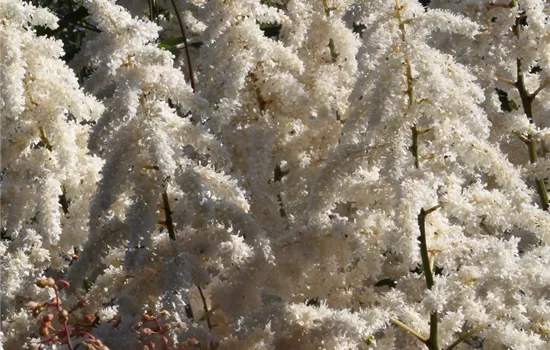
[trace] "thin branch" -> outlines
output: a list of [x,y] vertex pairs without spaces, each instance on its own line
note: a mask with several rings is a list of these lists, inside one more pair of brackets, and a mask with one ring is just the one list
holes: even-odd
[[[515,85],[522,101],[522,106],[529,123],[534,124],[534,118],[532,108],[532,102],[537,95],[547,84],[546,82],[533,93],[529,94],[525,85],[525,79],[522,70],[522,62],[520,58],[516,58],[517,78]],[[538,178],[535,179],[537,192],[539,197],[541,208],[546,211],[550,208],[550,202],[547,188],[543,179]],[[537,144],[536,139],[531,133],[527,137],[527,141],[524,141],[528,147],[530,163],[534,164],[538,161]],[[516,19],[513,30],[514,34],[519,41],[520,37],[521,17],[520,19],[519,15]],[[512,3],[515,7],[517,4],[516,0],[513,0]]]
[[529,95],[531,96],[529,96],[531,100],[534,100],[539,93],[545,88],[549,85],[550,85],[550,80],[547,80],[537,88],[534,92]]
[[153,22],[154,22],[156,17],[155,8],[156,7],[155,0],[150,0],[148,1],[149,5],[149,20]]
[[516,84],[517,83],[512,80],[504,77],[497,76],[497,80],[499,81],[515,87]]
[[543,179],[536,179],[536,184],[537,192],[538,192],[541,203],[542,209],[546,211],[549,210],[550,206],[550,200],[547,189],[546,190],[546,185]]
[[438,313],[437,311],[430,313],[430,339],[429,337],[427,344],[426,342],[427,347],[431,350],[439,350],[438,331]]
[[[410,109],[414,102],[414,95],[413,82],[414,80],[412,74],[412,69],[410,59],[407,55],[405,61],[406,70],[407,88],[406,92],[408,96],[408,108]],[[398,20],[399,24],[399,28],[401,32],[401,38],[404,44],[407,42],[406,37],[405,25],[407,21],[402,19],[401,12],[403,7],[400,2],[400,0],[396,0],[396,16]]]
[[61,205],[64,215],[67,215],[69,212],[69,202],[66,195],[66,189],[64,185],[61,186],[62,190],[62,194],[60,195],[59,196],[59,204]]
[[[430,267],[430,260],[427,246],[427,242],[425,224],[426,216],[440,208],[439,205],[426,210],[422,208],[418,216],[418,224],[420,232],[420,246],[423,270],[426,281],[427,288],[431,290],[434,285],[434,276],[431,268]],[[430,335],[426,344],[430,350],[439,350],[438,343],[438,315],[437,311],[430,314]]]
[[[71,342],[71,330],[68,325],[67,320],[66,318],[62,320],[59,320],[63,322],[60,322],[64,328],[65,333],[67,338],[67,343],[68,349],[73,350],[74,350],[74,348]],[[63,309],[61,305],[61,301],[57,285],[54,284],[53,288],[55,292],[56,303],[56,307],[60,316],[63,311]]]
[[429,340],[411,328],[400,321],[396,319],[391,319],[392,324],[393,323],[400,328],[409,333],[415,337],[422,342],[422,343],[427,344],[428,341]]
[[284,218],[287,216],[283,200],[282,196],[280,193],[277,195],[277,199],[279,206],[279,213],[282,218]]
[[210,319],[210,312],[208,309],[207,302],[201,287],[197,285],[203,305],[203,307],[205,314],[205,319],[206,319],[209,330],[213,329],[212,328],[212,325]]
[[519,139],[527,145],[531,142],[528,137],[518,132],[517,134],[516,132],[516,137],[517,135]]
[[405,63],[406,63],[407,90],[407,92],[409,103],[408,102],[409,109],[411,108],[414,102],[414,89],[413,82],[414,80],[412,74],[412,69],[410,59],[407,55]]
[[[436,206],[427,210],[421,209],[418,219],[418,223],[420,231],[420,245],[422,261],[422,266],[428,290],[434,286],[434,277],[431,267],[426,238],[425,221],[426,216],[440,207]],[[439,350],[438,337],[438,311],[430,313],[430,333],[429,338],[424,341],[425,345],[431,350]],[[415,103],[412,68],[410,57],[406,54],[405,63],[405,69],[407,85],[408,105],[406,114],[410,111]],[[412,144],[410,149],[413,154],[415,168],[419,169],[418,140],[418,136],[428,130],[418,131],[416,123],[412,128]],[[396,17],[399,23],[399,27],[401,34],[401,38],[404,44],[407,44],[405,25],[409,22],[402,18],[401,11],[403,7],[400,0],[395,0],[395,5]],[[410,333],[416,336],[415,334],[406,329]]]
[[186,315],[188,319],[194,319],[194,316],[192,308],[189,304],[186,304],[184,308]]
[[446,350],[451,350],[455,348],[455,347],[459,345],[466,340],[470,338],[481,330],[484,327],[476,327],[470,331],[463,334],[454,342],[445,349]]
[[40,125],[39,129],[41,142],[43,143],[45,148],[49,151],[52,151],[53,147],[50,142],[46,134],[44,129]]
[[416,125],[415,124],[412,128],[411,126],[412,134],[412,144],[409,149],[413,155],[414,159],[414,165],[416,169],[419,169],[419,162],[418,143],[418,139],[419,133]]
[[167,192],[165,189],[162,194],[163,203],[163,207],[165,214],[165,224],[167,228],[169,236],[171,240],[175,240],[175,231],[173,223],[172,216],[173,212],[171,210]]
[[526,116],[530,123],[534,123],[533,117],[532,106],[532,101],[531,94],[529,94],[525,85],[524,75],[522,72],[522,66],[521,59],[516,59],[517,76],[517,80],[515,84],[521,99],[523,108]]
[[[414,79],[412,73],[412,68],[410,58],[406,55],[405,62],[405,72],[407,84],[407,88],[406,93],[408,97],[408,101],[407,112],[411,109],[415,101],[414,96]],[[413,155],[415,168],[419,169],[418,139],[418,137],[420,134],[418,130],[416,124],[411,128],[412,132],[412,144],[409,149]],[[408,22],[402,18],[401,14],[402,6],[400,0],[396,0],[396,16],[399,23],[399,28],[401,32],[401,38],[404,43],[406,43],[406,37],[405,24]]]
[[422,208],[418,217],[418,224],[420,232],[420,245],[422,261],[423,268],[426,280],[427,288],[432,289],[434,282],[434,278],[430,266],[429,252],[428,252],[426,235],[425,224],[425,220],[428,215],[441,207],[436,205],[435,207],[425,210]]
[[336,50],[335,46],[334,41],[331,37],[329,40],[328,48],[329,47],[331,58],[331,62],[333,63],[337,62],[337,61],[339,54]]
[[[66,196],[66,190],[64,185],[61,186],[62,192],[62,194],[58,196],[59,200],[58,201],[61,206],[64,215],[67,215],[69,212],[68,207],[69,209],[69,202]],[[40,139],[42,143],[44,148],[51,152],[53,150],[53,146],[52,146],[48,137],[43,127],[40,126],[39,129],[40,135]]]
[[172,5],[177,18],[180,29],[184,43],[184,47],[185,51],[188,70],[188,71],[190,82],[193,92],[195,92],[195,84],[193,72],[189,50],[189,48],[187,40],[184,26],[183,21],[180,14],[176,4],[175,0],[171,0]]
[[91,31],[99,33],[101,33],[101,30],[100,30],[86,21],[82,20],[79,25],[84,28]]

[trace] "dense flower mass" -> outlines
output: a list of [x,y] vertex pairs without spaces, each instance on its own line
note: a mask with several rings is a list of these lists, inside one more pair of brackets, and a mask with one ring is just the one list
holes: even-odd
[[42,1],[0,0],[1,222],[1,300],[2,328],[0,349],[274,349],[550,349],[550,211],[550,4],[545,0],[416,1],[412,0],[126,0]]

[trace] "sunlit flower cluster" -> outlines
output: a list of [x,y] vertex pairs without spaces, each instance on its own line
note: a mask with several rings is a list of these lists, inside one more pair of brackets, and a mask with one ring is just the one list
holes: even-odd
[[[2,346],[6,349],[301,349],[546,349],[550,347],[550,215],[549,211],[550,157],[550,8],[545,0],[422,1],[412,0],[189,0],[128,1],[100,0],[70,1],[72,10],[82,16],[72,24],[42,7],[20,0],[0,0],[1,220]],[[77,54],[68,60],[58,34],[75,26],[85,31]]]

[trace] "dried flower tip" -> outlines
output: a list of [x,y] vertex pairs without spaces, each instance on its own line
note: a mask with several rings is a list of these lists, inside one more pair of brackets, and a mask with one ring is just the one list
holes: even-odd
[[39,334],[44,337],[50,336],[49,335],[49,330],[47,326],[44,326],[40,327],[40,329]]
[[67,310],[63,310],[59,313],[58,320],[59,318],[59,322],[64,323],[68,321],[69,315],[69,314]]
[[44,288],[48,286],[48,283],[47,279],[43,278],[39,280],[36,284],[39,288]]
[[86,299],[80,299],[77,304],[76,307],[81,308],[87,306],[89,303],[90,302]]
[[34,301],[30,301],[27,303],[27,307],[32,310],[36,309],[40,307],[40,303],[38,303]]
[[[113,322],[113,327],[118,327],[122,321],[122,317],[120,315],[116,315],[116,316],[108,322]],[[98,320],[100,319],[98,316]]]
[[165,317],[169,317],[170,315],[170,314],[167,310],[163,310],[158,314],[161,316]]
[[188,338],[186,342],[188,346],[195,346],[199,345],[199,341],[197,339],[193,338]]
[[87,324],[93,324],[96,319],[96,318],[95,314],[91,313],[90,313],[83,315],[83,322]]
[[34,318],[38,317],[42,310],[42,308],[40,307],[38,307],[34,309],[33,308],[32,313],[33,317],[36,317]]
[[155,333],[151,328],[144,328],[140,331],[145,335],[151,335]]
[[55,285],[55,280],[52,278],[50,277],[46,279],[46,282],[48,287],[52,287],[52,289]]
[[61,279],[57,281],[57,284],[62,287],[66,288],[70,286],[70,283],[68,281],[64,280],[61,280]]
[[162,326],[164,332],[168,332],[172,329],[172,325],[170,324],[164,324],[163,327]]
[[188,328],[186,323],[184,322],[179,322],[175,324],[175,327],[182,329],[184,329],[184,330]]
[[50,322],[54,319],[54,315],[50,313],[45,315],[42,318],[42,322]]
[[159,170],[160,168],[156,165],[149,164],[145,164],[144,166],[143,164],[143,168],[151,170]]
[[51,303],[54,305],[59,305],[61,304],[61,300],[59,296],[57,296],[53,298],[52,299]]
[[151,318],[151,316],[150,315],[146,313],[147,314],[143,314],[141,318],[142,321],[145,322],[150,320]]

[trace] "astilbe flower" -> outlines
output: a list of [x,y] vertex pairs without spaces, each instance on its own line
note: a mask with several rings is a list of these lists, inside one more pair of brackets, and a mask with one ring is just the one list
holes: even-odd
[[[145,308],[169,308],[175,318],[184,318],[189,289],[195,284],[200,288],[211,282],[212,277],[227,278],[225,269],[234,269],[253,258],[252,246],[259,250],[260,259],[268,253],[260,228],[247,216],[248,204],[236,181],[223,173],[231,166],[226,150],[206,129],[193,123],[195,115],[200,120],[207,109],[203,98],[194,94],[179,70],[173,67],[172,55],[150,43],[156,36],[157,26],[130,16],[123,8],[108,1],[91,1],[86,3],[93,22],[102,32],[85,47],[82,57],[89,57],[96,70],[84,85],[104,96],[107,110],[96,126],[90,142],[91,149],[105,159],[101,180],[91,206],[90,235],[79,261],[72,266],[68,278],[78,287],[87,275],[92,279],[105,268],[96,259],[109,258],[109,248],[128,247],[120,266],[109,267],[110,280],[105,281],[117,296],[116,304],[122,321],[117,331],[104,327],[98,331],[117,346],[132,346],[132,340],[120,337],[117,333],[130,334],[137,317]],[[96,300],[97,307],[106,297],[96,283],[90,291],[90,300]],[[197,337],[208,343],[207,333],[199,330]],[[193,334],[171,334],[182,341]],[[151,33],[135,39],[136,33]]]
[[[467,68],[455,62],[453,58],[430,46],[431,39],[443,30],[451,30],[455,36],[473,36],[478,28],[473,22],[446,12],[423,9],[418,3],[402,1],[392,5],[386,2],[364,2],[364,8],[377,8],[362,20],[367,28],[363,35],[365,42],[359,60],[365,74],[350,97],[352,106],[334,162],[320,187],[319,198],[337,194],[335,200],[355,202],[361,215],[354,222],[377,220],[366,233],[379,235],[378,243],[383,253],[382,272],[375,277],[383,281],[393,280],[402,307],[390,306],[390,317],[396,317],[422,334],[430,333],[429,325],[437,324],[426,315],[440,319],[439,346],[452,344],[461,331],[477,327],[490,327],[481,332],[487,341],[517,346],[518,340],[505,335],[506,330],[493,324],[504,316],[484,296],[489,289],[503,300],[510,300],[520,287],[523,293],[531,287],[520,282],[523,273],[518,255],[518,239],[509,239],[508,231],[521,229],[543,241],[547,240],[548,215],[532,204],[532,195],[517,169],[509,163],[496,144],[488,143],[490,124],[481,106],[484,94]],[[508,320],[507,329],[514,328],[517,336],[533,346],[542,346],[543,341],[539,335],[524,330],[528,310],[518,309]],[[414,338],[408,333],[396,334],[392,332],[386,335],[396,347],[415,347]],[[428,291],[413,269],[420,264],[426,270],[440,271],[433,282],[428,282]],[[342,163],[353,160],[361,181],[342,174]],[[427,257],[434,266],[428,268],[417,243],[420,233],[427,242]],[[367,183],[364,169],[377,172],[378,176]],[[451,23],[451,26],[431,28],[424,23]],[[425,218],[420,210],[438,209]],[[341,192],[337,191],[353,182],[360,184]],[[331,225],[329,220],[319,217],[319,225]],[[322,202],[327,211],[332,203]],[[387,302],[381,301],[380,306],[388,308]],[[485,312],[471,312],[473,307]]]
[[[0,243],[12,261],[2,291],[8,316],[4,336],[7,346],[15,348],[34,336],[31,316],[20,309],[24,298],[45,299],[28,281],[49,266],[63,267],[60,257],[72,244],[83,250],[67,269],[70,284],[63,297],[69,301],[86,297],[88,315],[94,315],[93,335],[109,348],[218,349],[360,349],[547,348],[549,340],[548,276],[550,219],[545,203],[548,172],[546,104],[548,5],[542,0],[431,2],[428,7],[415,0],[184,0],[135,3],[104,0],[85,0],[90,22],[99,32],[88,32],[73,66],[89,70],[82,85],[105,104],[104,114],[96,101],[79,91],[75,77],[58,59],[61,47],[50,39],[35,36],[28,23],[53,23],[54,17],[21,2],[2,0],[2,75],[2,107],[4,171],[2,181],[2,226],[11,240]],[[88,127],[72,122],[96,120],[88,145],[93,156],[85,154]],[[39,48],[50,61],[44,66],[36,62],[42,57],[22,48]],[[163,39],[177,39],[179,46],[164,50]],[[73,217],[80,219],[78,229],[66,232]],[[44,113],[33,104],[53,106]]]
[[[548,208],[548,197],[547,193],[549,173],[548,131],[550,126],[547,116],[549,109],[548,98],[550,45],[548,35],[549,26],[548,19],[549,4],[545,1],[519,1],[504,2],[480,1],[457,4],[434,2],[433,6],[439,6],[458,11],[480,24],[484,30],[470,42],[461,44],[469,46],[467,54],[458,54],[457,58],[474,69],[487,98],[484,105],[489,118],[493,124],[492,138],[501,144],[502,149],[514,164],[522,166],[525,179],[537,189],[538,202],[541,207]],[[448,44],[439,44],[443,49],[448,50]]]
[[[232,282],[240,289],[228,289],[224,285],[216,286],[213,292],[213,304],[221,306],[217,311],[232,319],[244,314],[244,320],[250,308],[271,310],[273,301],[281,300],[301,302],[305,299],[318,297],[323,298],[330,293],[338,294],[343,282],[337,279],[324,279],[339,267],[335,262],[324,270],[317,270],[314,266],[336,252],[343,267],[351,259],[353,252],[339,234],[335,236],[306,227],[308,218],[303,216],[303,210],[307,207],[309,191],[316,180],[314,175],[323,165],[323,161],[330,149],[337,145],[342,122],[339,115],[347,106],[345,102],[355,73],[354,47],[359,44],[350,30],[345,28],[341,20],[342,8],[333,15],[327,5],[289,2],[286,6],[280,6],[281,41],[263,37],[253,16],[254,12],[236,13],[235,23],[223,31],[212,44],[201,49],[205,59],[203,95],[209,100],[220,100],[210,124],[217,130],[216,124],[223,123],[219,128],[225,144],[231,147],[234,167],[247,179],[243,185],[250,194],[251,212],[274,242],[272,247],[275,258],[275,266],[256,267],[255,277]],[[329,25],[330,30],[325,37],[308,36],[311,40],[296,41],[296,32],[310,25],[314,28]],[[305,6],[311,19],[304,24],[300,15],[305,13],[300,6]],[[228,4],[225,13],[238,10],[239,6]],[[222,54],[243,59],[221,60]],[[233,301],[242,296],[246,303],[238,305]],[[285,337],[284,333],[277,333],[274,337]],[[339,71],[339,75],[324,73]],[[230,346],[240,347],[238,341]],[[330,98],[319,98],[329,94]],[[335,79],[328,80],[328,74]],[[255,20],[263,21],[261,16]]]
[[2,284],[2,320],[8,348],[19,342],[29,324],[25,325],[20,321],[25,318],[25,304],[28,299],[36,297],[41,293],[33,286],[35,281],[48,268],[51,272],[65,268],[74,257],[74,249],[85,242],[88,231],[88,211],[90,198],[93,194],[101,165],[101,159],[89,155],[87,148],[88,124],[98,118],[104,107],[93,97],[83,92],[74,74],[60,58],[63,54],[62,43],[46,37],[36,35],[34,26],[56,27],[56,17],[44,9],[37,8],[24,1],[0,1],[1,89],[0,100],[2,131],[2,188],[1,221],[2,239],[0,243]]

